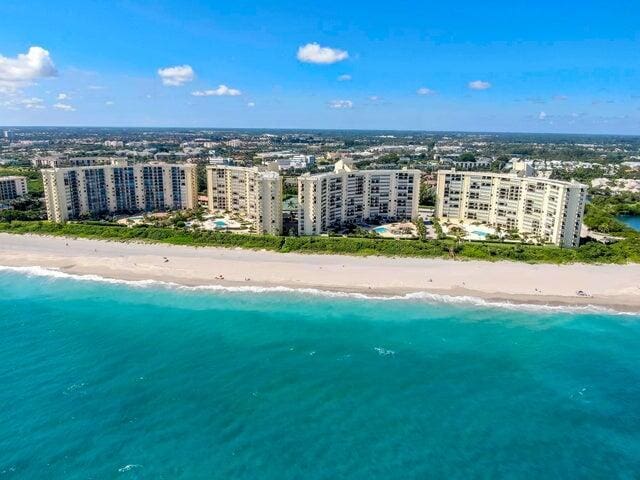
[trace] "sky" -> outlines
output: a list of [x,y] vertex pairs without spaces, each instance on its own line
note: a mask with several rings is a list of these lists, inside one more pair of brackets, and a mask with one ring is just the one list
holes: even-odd
[[129,0],[1,0],[0,5],[0,125],[111,126],[374,129],[640,134],[640,2],[630,1],[501,1],[459,0],[455,2],[350,0],[297,1]]

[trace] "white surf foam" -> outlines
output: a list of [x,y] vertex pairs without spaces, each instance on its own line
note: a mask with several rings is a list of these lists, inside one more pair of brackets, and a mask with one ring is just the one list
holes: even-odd
[[139,464],[128,464],[118,469],[118,472],[122,473],[138,468],[142,468],[143,466]]
[[13,272],[35,277],[46,277],[56,279],[67,279],[79,281],[96,282],[139,288],[165,288],[174,290],[240,293],[280,293],[351,299],[356,299],[386,301],[418,301],[454,305],[465,305],[489,308],[498,308],[516,310],[530,310],[535,311],[577,313],[599,313],[619,315],[640,315],[635,312],[626,312],[595,305],[553,305],[487,300],[479,297],[446,295],[426,292],[416,292],[399,295],[371,295],[355,292],[346,292],[325,290],[314,288],[295,288],[283,286],[237,286],[215,285],[187,286],[176,283],[156,280],[127,280],[104,277],[92,274],[83,275],[67,273],[55,268],[46,268],[38,266],[23,267],[7,266],[0,266],[0,272]]

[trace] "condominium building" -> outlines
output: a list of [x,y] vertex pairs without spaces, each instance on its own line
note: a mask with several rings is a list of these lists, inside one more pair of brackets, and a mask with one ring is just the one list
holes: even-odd
[[27,184],[27,178],[23,176],[6,176],[4,177],[0,177],[0,202],[5,201],[12,200],[28,193]]
[[47,156],[43,157],[35,157],[31,162],[34,167],[50,168],[73,167],[91,166],[102,165],[113,163],[115,159],[110,157],[77,157],[67,158],[63,156]]
[[207,166],[207,181],[209,210],[213,212],[232,212],[240,215],[253,223],[255,233],[278,235],[282,234],[282,184],[280,175],[275,171],[259,167],[240,167],[221,165]]
[[196,166],[188,164],[151,164],[93,166],[46,169],[42,171],[47,212],[49,220],[59,222],[84,216],[123,212],[193,209],[197,207],[197,195]]
[[476,222],[507,230],[515,230],[519,233],[534,237],[545,242],[567,247],[577,246],[579,241],[587,187],[582,184],[514,174],[483,172],[460,172],[453,170],[438,171],[436,215],[440,219],[464,222]]
[[303,235],[316,235],[339,229],[347,225],[361,224],[372,221],[411,220],[417,218],[419,197],[420,171],[403,169],[389,170],[356,170],[350,161],[341,160],[336,163],[333,172],[318,174],[304,174],[298,178],[298,234]]

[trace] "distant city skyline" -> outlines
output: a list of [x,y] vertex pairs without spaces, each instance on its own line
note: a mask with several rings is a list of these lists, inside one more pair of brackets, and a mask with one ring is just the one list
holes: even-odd
[[545,0],[534,3],[497,1],[489,5],[465,0],[454,4],[400,1],[387,4],[330,1],[306,4],[276,0],[265,6],[243,0],[220,5],[210,1],[118,1],[101,4],[76,0],[59,2],[5,0],[0,9],[0,125],[343,129],[631,134],[640,134],[640,38],[636,25],[640,7],[629,2],[584,2],[578,5],[561,5]]

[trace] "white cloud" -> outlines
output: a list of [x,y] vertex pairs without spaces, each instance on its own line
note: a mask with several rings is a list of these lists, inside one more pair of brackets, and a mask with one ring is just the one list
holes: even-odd
[[302,62],[320,64],[331,64],[346,60],[349,56],[348,51],[327,47],[323,47],[316,43],[310,43],[299,47],[297,53],[297,59]]
[[490,88],[492,86],[490,82],[480,80],[476,80],[468,83],[468,87],[473,90],[486,90]]
[[64,111],[75,111],[76,109],[72,106],[68,104],[61,103],[57,103],[53,105],[53,108]]
[[249,102],[248,101],[247,106],[252,108],[255,107],[256,103],[255,105],[255,102]]
[[373,102],[376,102],[380,100],[381,98],[379,96],[375,95],[371,96],[369,96],[369,100]]
[[59,93],[56,98],[58,99],[56,100],[65,100],[70,98],[68,94],[64,93]]
[[9,97],[9,99],[4,101],[0,103],[0,105],[14,111],[20,110],[21,108],[30,109],[44,109],[45,107],[43,99],[36,97],[19,97],[14,95]]
[[337,78],[339,82],[340,81],[348,81],[352,80],[352,76],[348,74],[344,74],[342,75],[341,75]]
[[30,85],[38,78],[52,77],[57,75],[57,71],[51,59],[48,51],[38,46],[31,46],[26,54],[19,54],[14,58],[5,57],[0,54],[0,92],[13,92],[22,87]]
[[547,117],[547,116],[546,112],[542,111],[538,114],[538,119],[542,121],[544,121]]
[[237,89],[231,88],[225,85],[220,85],[215,89],[201,90],[192,92],[192,95],[201,97],[204,96],[241,96],[241,91]]
[[18,103],[28,109],[43,109],[45,108],[43,104],[43,99],[35,97],[30,97],[32,98],[26,98],[22,99],[17,102]]
[[418,89],[416,93],[419,95],[423,95],[423,96],[436,94],[435,93],[435,91],[429,88],[423,87],[422,87]]
[[330,108],[337,109],[351,109],[353,106],[353,102],[350,100],[333,100],[328,103],[328,104]]
[[168,86],[181,86],[188,82],[190,82],[194,79],[195,75],[194,71],[190,65],[182,65],[181,66],[177,66],[162,68],[158,69],[157,73],[161,78],[163,85]]
[[107,106],[112,106],[116,103],[113,101],[106,101],[105,104]]

